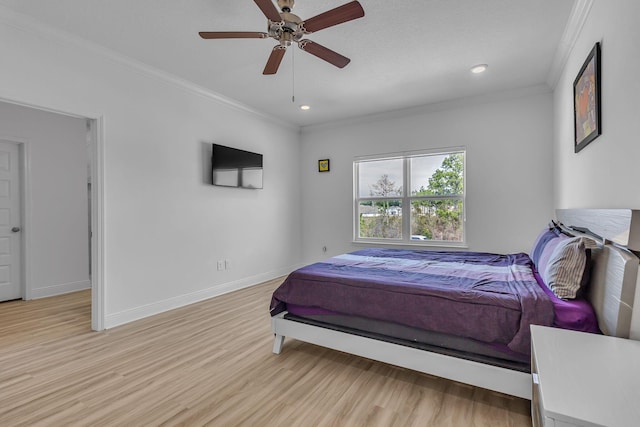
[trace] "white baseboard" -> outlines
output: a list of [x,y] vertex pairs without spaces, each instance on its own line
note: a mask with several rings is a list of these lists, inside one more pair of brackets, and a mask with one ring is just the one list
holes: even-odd
[[30,299],[37,299],[60,295],[77,291],[89,289],[91,288],[91,281],[89,280],[80,281],[60,284],[39,288],[35,288],[31,289],[30,295]]
[[108,329],[157,314],[195,303],[231,292],[262,283],[288,274],[292,271],[300,267],[301,265],[252,276],[227,283],[215,285],[209,288],[187,294],[181,295],[164,300],[114,313],[105,315],[105,328]]

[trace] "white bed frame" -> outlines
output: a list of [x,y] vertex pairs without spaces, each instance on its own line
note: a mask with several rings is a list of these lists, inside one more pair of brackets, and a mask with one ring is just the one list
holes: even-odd
[[[625,209],[609,210],[581,209],[577,210],[556,210],[556,217],[564,226],[581,228],[602,237],[602,247],[594,252],[590,299],[596,311],[600,327],[604,334],[627,338],[640,339],[640,303],[634,311],[634,300],[640,301],[640,295],[636,300],[636,293],[640,293],[638,267],[640,260],[623,246],[640,251],[640,211]],[[272,317],[272,330],[275,335],[273,352],[279,354],[287,337],[448,379],[531,400],[531,375],[526,373],[365,337],[285,319],[285,312]]]

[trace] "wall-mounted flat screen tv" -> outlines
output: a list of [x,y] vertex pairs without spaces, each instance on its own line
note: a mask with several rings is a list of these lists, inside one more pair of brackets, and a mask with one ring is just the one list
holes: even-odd
[[236,187],[255,189],[263,189],[263,155],[247,151],[216,144],[213,144],[212,153],[212,184],[217,186]]

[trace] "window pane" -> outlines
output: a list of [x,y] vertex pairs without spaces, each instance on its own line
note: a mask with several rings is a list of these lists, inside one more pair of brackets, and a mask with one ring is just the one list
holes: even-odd
[[359,237],[364,238],[375,238],[402,239],[402,209],[400,200],[385,200],[383,201],[361,201],[359,204]]
[[368,161],[360,162],[358,168],[358,181],[359,185],[358,192],[359,197],[374,197],[379,196],[383,197],[394,196],[402,196],[403,167],[403,163],[402,159],[385,159],[387,160]]
[[411,240],[427,240],[463,242],[462,200],[440,199],[442,200],[413,200],[411,203]]
[[428,155],[410,158],[411,172],[411,195],[416,196],[439,195],[458,195],[463,193],[464,153],[454,153],[447,155]]

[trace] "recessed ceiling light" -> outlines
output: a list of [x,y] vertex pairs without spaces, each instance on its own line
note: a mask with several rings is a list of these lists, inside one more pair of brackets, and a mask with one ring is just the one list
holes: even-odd
[[481,73],[485,71],[488,67],[488,65],[486,64],[480,64],[476,65],[471,68],[471,72],[475,74]]
[[308,105],[301,105],[300,108],[302,110],[309,110],[311,107]]

